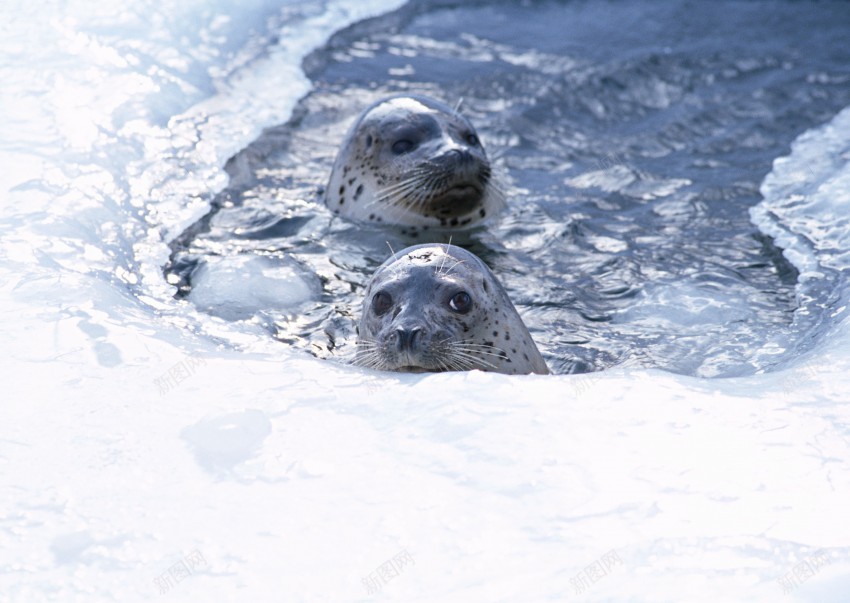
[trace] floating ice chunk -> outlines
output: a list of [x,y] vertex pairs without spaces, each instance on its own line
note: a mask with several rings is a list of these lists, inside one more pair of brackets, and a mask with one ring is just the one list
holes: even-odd
[[294,260],[283,260],[259,256],[221,257],[203,264],[196,272],[193,279],[193,286],[189,299],[202,311],[230,320],[238,320],[250,318],[259,312],[271,310],[295,311],[301,304],[317,299],[320,288],[318,278]]

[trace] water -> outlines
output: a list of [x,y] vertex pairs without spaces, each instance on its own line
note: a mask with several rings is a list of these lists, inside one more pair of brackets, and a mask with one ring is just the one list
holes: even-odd
[[[300,261],[307,279],[324,285],[311,301],[276,311],[269,303],[239,307],[238,316],[254,315],[275,337],[324,357],[348,361],[364,282],[391,250],[419,242],[402,231],[370,230],[332,220],[320,197],[338,146],[351,120],[372,100],[399,92],[426,93],[461,106],[473,118],[510,189],[511,211],[489,227],[462,234],[429,234],[432,239],[465,245],[485,258],[502,278],[555,372],[602,370],[618,364],[659,368],[696,376],[725,377],[770,370],[798,355],[809,325],[800,317],[824,314],[826,298],[817,298],[795,315],[796,270],[749,220],[748,209],[759,201],[758,186],[776,158],[800,132],[827,119],[850,102],[850,51],[842,42],[850,15],[845,7],[773,6],[771,19],[763,19],[764,6],[732,3],[705,13],[681,6],[633,3],[615,10],[608,4],[542,3],[526,6],[507,3],[443,8],[420,3],[340,35],[306,62],[314,86],[288,123],[270,130],[229,162],[230,185],[213,202],[213,210],[175,243],[171,278],[190,300],[206,298],[209,281],[192,293],[192,271],[209,259],[219,267],[238,257],[232,271],[256,290],[265,285],[242,272],[244,255]],[[776,25],[784,22],[803,23],[791,32]],[[698,24],[717,19],[708,36]],[[743,31],[758,42],[740,45]]]
[[[355,26],[305,62],[315,85],[300,70],[301,59],[347,24],[398,8],[390,2],[232,3],[225,0],[174,4],[132,0],[120,8],[59,0],[37,6],[4,4],[0,48],[0,150],[3,211],[0,217],[0,318],[5,352],[0,359],[0,601],[286,600],[291,601],[658,601],[839,602],[850,592],[850,531],[844,518],[850,497],[847,209],[850,191],[850,111],[841,106],[846,84],[843,4],[733,3],[689,21],[694,5],[584,2],[528,5],[529,12],[574,10],[556,33],[490,10],[429,8]],[[569,236],[583,264],[562,276],[577,294],[574,308],[616,308],[608,326],[629,336],[667,329],[671,340],[735,314],[743,373],[766,372],[716,380],[733,364],[729,351],[697,337],[693,364],[673,367],[665,349],[646,345],[646,354],[593,374],[515,377],[476,372],[432,375],[384,375],[309,357],[299,336],[283,343],[271,335],[312,309],[344,279],[314,280],[315,259],[286,258],[278,245],[327,230],[314,196],[335,145],[328,135],[291,148],[309,161],[275,197],[284,219],[265,236],[249,230],[237,256],[233,233],[221,239],[222,252],[196,280],[208,304],[176,298],[163,273],[174,240],[234,188],[224,163],[265,141],[296,140],[326,127],[335,133],[389,78],[418,90],[458,98],[484,134],[517,193],[509,215],[470,238],[515,291],[531,270],[511,272],[504,260],[539,269],[544,257],[564,256],[552,224],[582,226]],[[591,270],[601,251],[657,270],[687,263],[677,257],[653,258],[636,231],[609,232],[614,212],[680,242],[698,267],[715,263],[708,288],[677,275],[638,275],[634,297],[592,298],[602,279]],[[649,23],[670,40],[669,85],[707,72],[703,61],[716,61],[725,84],[690,83],[703,109],[634,90],[655,67],[643,52]],[[561,344],[596,369],[619,354],[616,336],[575,314],[587,342],[552,341],[547,351],[556,365]],[[334,222],[330,252],[312,237],[319,258],[363,247],[362,265],[326,266],[334,273],[367,277],[369,263],[385,256],[379,234],[346,238],[347,225]],[[496,35],[517,67],[509,107],[488,104],[485,81],[507,85],[489,71]],[[724,50],[682,63],[681,48],[705,27],[725,39]],[[411,560],[371,595],[363,582],[404,551]],[[554,137],[545,132],[563,94],[577,104]],[[583,70],[552,56],[584,57],[588,79],[564,83],[557,74]],[[728,233],[728,244],[705,251],[690,238],[706,232]],[[784,37],[731,35],[763,20]],[[545,313],[530,297],[519,296],[531,324]],[[725,270],[743,257],[759,260],[743,277]],[[269,183],[289,169],[279,156],[270,165]],[[786,318],[761,319],[743,299]],[[432,54],[420,64],[401,52],[412,47]],[[241,273],[253,286],[219,286]],[[718,200],[702,208],[683,192]],[[326,340],[319,317],[316,354]],[[351,46],[366,35],[378,48]],[[685,125],[699,126],[693,145]],[[241,227],[246,216],[224,210]]]

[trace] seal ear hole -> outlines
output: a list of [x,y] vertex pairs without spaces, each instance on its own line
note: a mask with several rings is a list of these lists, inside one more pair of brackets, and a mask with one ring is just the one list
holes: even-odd
[[384,315],[392,307],[393,301],[391,296],[385,292],[378,292],[373,296],[371,304],[372,311],[378,316]]
[[472,308],[472,298],[466,291],[461,291],[454,294],[449,301],[449,307],[455,312],[461,314],[467,314]]

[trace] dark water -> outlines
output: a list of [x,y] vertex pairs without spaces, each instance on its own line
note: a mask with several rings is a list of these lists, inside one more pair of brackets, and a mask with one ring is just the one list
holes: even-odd
[[[426,94],[460,107],[477,127],[495,167],[508,183],[509,210],[486,227],[452,238],[480,255],[503,281],[554,373],[596,370],[619,364],[648,366],[701,376],[731,376],[767,370],[795,351],[795,333],[788,331],[795,308],[795,271],[749,221],[748,208],[760,201],[758,187],[774,159],[789,152],[789,143],[802,132],[829,119],[850,101],[850,3],[754,2],[413,2],[397,12],[345,29],[304,62],[314,87],[289,122],[270,130],[228,163],[231,186],[213,200],[213,211],[173,243],[172,264],[165,269],[187,295],[196,266],[212,258],[248,254],[293,258],[321,278],[321,298],[293,316],[258,309],[272,336],[322,357],[348,358],[352,352],[362,287],[390,250],[425,241],[332,219],[320,198],[339,143],[355,114],[376,99],[401,92]],[[447,242],[448,236],[430,234],[428,240]]]

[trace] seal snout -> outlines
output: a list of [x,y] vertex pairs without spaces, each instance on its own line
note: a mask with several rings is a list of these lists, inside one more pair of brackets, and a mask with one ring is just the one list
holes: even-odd
[[454,163],[458,166],[466,166],[475,163],[476,159],[469,151],[459,148],[453,148],[446,152],[443,157],[447,160]]

